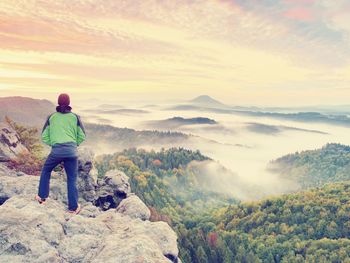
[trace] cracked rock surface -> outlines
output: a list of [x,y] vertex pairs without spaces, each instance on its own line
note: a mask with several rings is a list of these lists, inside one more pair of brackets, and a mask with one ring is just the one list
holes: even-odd
[[110,171],[105,178],[97,180],[96,175],[90,172],[92,165],[88,157],[79,161],[79,176],[78,185],[82,210],[78,216],[67,213],[67,201],[66,183],[64,173],[53,172],[50,184],[50,196],[46,203],[42,205],[35,201],[34,197],[37,192],[39,177],[23,174],[19,175],[0,163],[0,263],[33,262],[113,262],[118,263],[155,262],[181,262],[178,257],[177,236],[166,222],[152,222],[148,221],[150,214],[149,209],[135,194],[131,193],[129,179],[123,172],[116,170]]
[[56,200],[49,200],[45,205],[40,205],[32,199],[32,195],[19,195],[8,199],[0,208],[1,219],[0,224],[0,262],[111,262],[129,263],[140,262],[173,262],[168,258],[170,254],[177,256],[178,252],[175,232],[164,222],[157,222],[143,221],[139,219],[133,219],[126,215],[119,213],[114,209],[102,212],[96,207],[90,204],[85,206],[79,215],[71,215],[67,213],[63,204]]

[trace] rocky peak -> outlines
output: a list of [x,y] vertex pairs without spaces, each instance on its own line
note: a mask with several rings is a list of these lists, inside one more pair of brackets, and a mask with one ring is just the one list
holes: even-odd
[[[181,262],[178,258],[177,236],[166,222],[149,222],[150,210],[131,190],[128,176],[118,170],[109,171],[103,178],[98,178],[97,173],[92,164],[94,156],[92,150],[81,148],[79,152],[79,169],[78,186],[82,210],[80,214],[72,216],[66,212],[67,203],[66,180],[64,172],[53,172],[50,185],[50,196],[46,204],[40,205],[34,200],[34,196],[37,192],[39,177],[17,172],[9,169],[0,162],[0,262],[119,262],[123,263],[134,262]],[[0,132],[1,136],[0,148],[8,158],[12,158],[23,149],[14,131],[2,126]]]

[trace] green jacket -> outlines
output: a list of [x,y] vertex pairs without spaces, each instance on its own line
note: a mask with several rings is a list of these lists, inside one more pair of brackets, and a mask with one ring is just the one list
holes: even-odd
[[71,112],[55,112],[48,117],[46,122],[42,130],[41,138],[44,143],[50,146],[57,144],[65,143],[69,142],[73,142],[79,145],[84,141],[86,137],[84,127],[81,121],[79,116]]

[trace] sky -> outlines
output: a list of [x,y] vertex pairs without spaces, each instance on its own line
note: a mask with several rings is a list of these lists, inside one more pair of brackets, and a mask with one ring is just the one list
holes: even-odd
[[0,0],[0,96],[18,95],[54,99],[60,92],[67,92],[78,98],[112,101],[122,99],[163,101],[167,99],[186,100],[205,93],[231,105],[263,105],[276,106],[349,104],[350,86],[350,1],[344,0],[142,0]]

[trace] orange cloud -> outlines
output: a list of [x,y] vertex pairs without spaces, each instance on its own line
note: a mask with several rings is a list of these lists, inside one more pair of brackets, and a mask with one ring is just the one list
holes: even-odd
[[70,25],[66,25],[48,20],[34,19],[27,17],[15,17],[0,15],[0,48],[46,51],[82,52],[82,49],[87,50],[96,48],[100,46],[99,40],[94,37],[80,31]]

